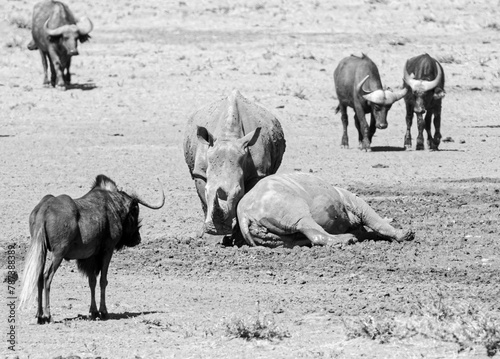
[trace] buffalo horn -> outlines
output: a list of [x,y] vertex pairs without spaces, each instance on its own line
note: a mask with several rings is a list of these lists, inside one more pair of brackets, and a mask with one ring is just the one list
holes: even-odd
[[91,32],[93,28],[93,24],[89,18],[84,16],[80,18],[76,25],[78,29],[78,31],[80,35],[86,35],[90,33]]
[[48,27],[48,23],[50,19],[50,18],[45,22],[44,27],[45,32],[50,36],[58,36],[62,34],[64,32],[70,30],[72,25],[70,25],[66,24],[54,29],[49,29]]
[[[163,186],[161,186],[162,193],[162,198],[160,202],[157,203],[159,204],[149,204],[140,199],[138,199],[138,203],[148,208],[153,209],[158,209],[162,208],[165,202],[165,196],[163,188]],[[161,184],[161,182],[158,180],[160,182],[160,186]]]
[[371,92],[368,92],[363,89],[363,86],[369,77],[369,75],[368,75],[360,81],[357,86],[357,90],[365,100],[370,101],[370,102],[383,105],[385,101],[385,96],[384,91],[379,89]]
[[401,89],[396,92],[393,92],[388,90],[384,91],[386,100],[385,103],[386,105],[390,105],[396,102],[402,98],[406,95],[408,90],[405,88],[403,89]]
[[407,69],[408,61],[407,61],[404,68],[404,82],[408,84],[408,86],[415,92],[418,88],[424,91],[428,91],[434,89],[439,83],[441,81],[442,73],[440,65],[436,62],[437,74],[435,79],[431,81],[421,80],[414,80],[414,74],[409,75]]

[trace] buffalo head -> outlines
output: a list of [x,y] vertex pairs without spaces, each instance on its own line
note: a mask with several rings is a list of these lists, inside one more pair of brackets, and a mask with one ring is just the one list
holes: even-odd
[[83,17],[75,24],[66,24],[51,30],[48,26],[49,18],[44,25],[44,30],[48,36],[51,42],[58,42],[65,51],[66,51],[67,55],[72,56],[78,55],[77,40],[83,43],[88,40],[90,36],[88,34],[93,30],[93,24],[87,17]]
[[387,114],[390,109],[392,104],[404,97],[407,93],[407,89],[402,89],[394,92],[387,90],[378,89],[374,91],[366,91],[363,86],[370,76],[368,75],[357,84],[357,92],[361,97],[370,103],[371,107],[371,112],[376,121],[376,127],[379,129],[384,129],[388,127],[387,118]]
[[430,81],[416,79],[414,74],[408,74],[408,61],[407,61],[404,68],[404,81],[412,91],[412,95],[414,96],[414,112],[418,115],[422,116],[425,112],[425,103],[429,103],[431,99],[442,99],[445,95],[444,90],[439,86],[442,78],[442,73],[441,66],[435,61],[437,75],[434,80]]
[[238,202],[243,196],[245,192],[244,179],[244,171],[245,163],[250,156],[248,147],[254,145],[259,136],[261,128],[259,127],[240,138],[232,137],[215,140],[208,130],[204,127],[198,126],[197,133],[198,140],[203,144],[208,145],[207,158],[205,197],[207,205],[207,213],[205,221],[205,232],[212,234],[230,234],[236,219],[236,210]]

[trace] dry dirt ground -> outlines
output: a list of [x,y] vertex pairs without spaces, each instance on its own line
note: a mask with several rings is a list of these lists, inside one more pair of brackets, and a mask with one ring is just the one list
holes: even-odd
[[[462,358],[487,356],[484,344],[460,345],[454,340],[422,335],[392,336],[387,340],[348,336],[347,321],[361,318],[410,320],[416,305],[437,296],[478,307],[488,318],[499,312],[500,118],[499,6],[495,1],[431,0],[398,2],[389,0],[343,1],[215,1],[68,1],[77,16],[87,14],[96,25],[90,42],[80,46],[80,56],[73,60],[73,87],[65,92],[43,88],[40,54],[27,50],[32,1],[0,1],[0,242],[3,271],[8,245],[15,244],[17,270],[21,273],[29,237],[28,214],[45,194],[68,194],[76,198],[85,194],[97,174],[105,173],[123,187],[154,201],[159,195],[157,177],[164,183],[168,204],[160,211],[143,210],[142,245],[116,253],[111,263],[108,294],[109,321],[86,320],[90,298],[86,279],[77,273],[75,263],[64,262],[54,279],[52,294],[53,325],[36,326],[34,305],[16,315],[17,352],[9,352],[5,338],[7,319],[2,313],[2,338],[0,351],[5,357],[36,358],[68,357],[151,358]],[[342,249],[316,248],[279,249],[223,247],[210,238],[203,240],[191,239],[202,223],[201,207],[182,155],[183,127],[190,112],[229,93],[234,88],[273,112],[281,121],[288,144],[280,172],[302,171],[316,174],[365,198],[381,215],[394,218],[396,224],[415,228],[416,240],[410,243],[365,242]],[[395,103],[389,114],[389,127],[375,134],[372,153],[359,152],[350,111],[350,149],[340,150],[341,121],[333,112],[337,103],[331,74],[341,57],[363,52],[369,55],[379,67],[383,83],[394,88],[401,85],[405,59],[426,52],[440,59],[446,74],[446,96],[443,103],[442,134],[451,141],[442,143],[438,152],[403,150],[404,102]],[[239,319],[254,325],[258,319],[285,337],[272,340],[244,340],[231,329]],[[6,309],[7,287],[3,282],[1,307]]]

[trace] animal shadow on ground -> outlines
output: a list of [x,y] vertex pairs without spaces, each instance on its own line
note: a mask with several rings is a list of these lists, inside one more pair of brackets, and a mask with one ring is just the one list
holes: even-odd
[[[108,317],[103,320],[117,320],[133,318],[143,315],[153,314],[164,313],[163,311],[146,311],[142,312],[134,312],[112,313],[108,313]],[[75,321],[86,320],[92,321],[93,320],[90,315],[85,315],[79,314],[75,317],[69,318],[65,318],[59,321],[55,321],[55,323],[63,323]],[[102,320],[101,318],[97,320]]]
[[407,150],[403,147],[387,146],[372,146],[371,149],[374,152],[390,152],[403,151]]
[[75,89],[85,91],[93,90],[93,89],[97,88],[97,85],[94,83],[85,83],[81,84],[75,83],[74,84],[70,84],[66,86],[67,91],[68,90],[72,90]]

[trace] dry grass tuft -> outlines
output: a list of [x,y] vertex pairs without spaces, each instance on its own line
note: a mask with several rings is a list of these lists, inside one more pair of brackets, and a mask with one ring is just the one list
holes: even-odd
[[359,337],[364,337],[384,343],[388,342],[392,339],[403,339],[418,335],[442,341],[456,343],[459,347],[458,352],[470,349],[475,345],[480,345],[486,348],[488,356],[494,356],[500,349],[500,317],[496,314],[483,310],[473,304],[461,302],[454,299],[446,298],[441,292],[428,297],[424,300],[417,300],[408,318],[385,318],[361,317],[343,321],[347,337],[351,339]]

